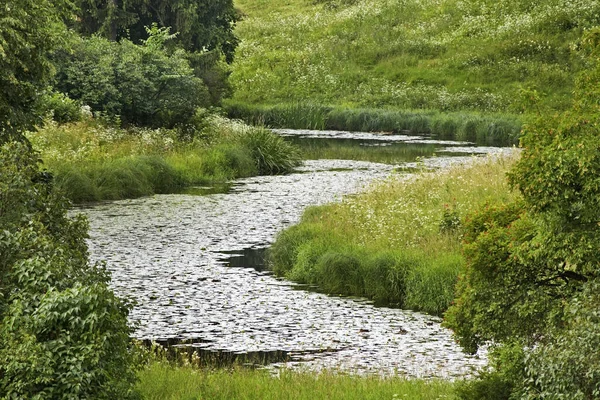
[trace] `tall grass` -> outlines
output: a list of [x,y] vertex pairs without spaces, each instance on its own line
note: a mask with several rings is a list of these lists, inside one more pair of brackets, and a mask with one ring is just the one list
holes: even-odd
[[428,381],[397,378],[361,377],[330,373],[304,373],[281,371],[276,377],[262,370],[237,369],[229,370],[219,369],[200,370],[189,367],[176,367],[163,362],[154,362],[139,373],[140,381],[137,388],[145,400],[216,399],[230,400],[235,399],[277,400],[290,399],[298,400],[371,399],[375,400],[386,399],[454,399],[452,382],[438,380]]
[[380,303],[393,304],[438,315],[442,314],[454,298],[454,285],[463,261],[460,249],[460,221],[470,212],[484,204],[511,199],[517,195],[510,191],[504,177],[516,156],[505,158],[478,159],[469,164],[431,173],[420,173],[410,178],[398,176],[376,185],[364,193],[346,198],[341,202],[307,209],[299,224],[279,233],[269,252],[269,263],[276,274],[296,281],[317,285],[326,293],[366,296]]
[[490,145],[517,145],[521,127],[519,119],[513,115],[503,114],[484,114],[473,112],[442,113],[437,111],[369,109],[319,106],[311,103],[303,104],[299,103],[270,106],[262,105],[257,106],[233,102],[229,102],[226,107],[230,117],[240,119],[252,124],[264,125],[275,128],[320,129],[371,132],[381,132],[427,134],[440,139],[456,139]]
[[55,185],[76,203],[90,201],[132,198],[159,193],[173,193],[186,186],[226,181],[231,179],[259,174],[276,174],[287,173],[299,164],[299,152],[294,146],[268,130],[249,126],[217,117],[211,117],[205,122],[203,130],[197,134],[194,140],[181,140],[177,131],[161,129],[154,130],[144,129],[123,130],[105,126],[94,121],[83,121],[64,125],[48,122],[44,127],[28,136],[34,148],[40,151],[46,168],[55,175]]

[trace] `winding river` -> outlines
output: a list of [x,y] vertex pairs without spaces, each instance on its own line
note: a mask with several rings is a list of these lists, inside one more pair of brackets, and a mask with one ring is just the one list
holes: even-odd
[[[451,332],[441,327],[439,318],[404,310],[375,306],[363,299],[328,296],[311,289],[275,277],[261,267],[261,251],[273,241],[277,232],[297,222],[306,207],[338,200],[344,195],[359,192],[375,180],[386,178],[400,166],[363,161],[321,159],[307,161],[293,173],[285,176],[263,176],[237,180],[218,193],[198,195],[210,191],[202,188],[187,194],[156,195],[151,197],[97,204],[78,209],[88,216],[91,226],[89,243],[92,260],[105,260],[112,273],[112,284],[117,293],[133,298],[137,303],[130,316],[137,338],[172,343],[184,342],[198,351],[219,355],[258,354],[270,368],[306,368],[311,370],[334,369],[352,373],[397,374],[412,377],[436,377],[453,378],[469,374],[486,363],[485,354],[471,356],[464,354],[451,338]],[[421,166],[440,167],[470,159],[467,155],[503,151],[496,148],[478,148],[466,143],[433,141],[428,138],[339,132],[279,131],[284,136],[353,140],[360,146],[403,146],[416,144],[435,148],[438,156],[420,160]],[[415,162],[404,161],[405,166]]]

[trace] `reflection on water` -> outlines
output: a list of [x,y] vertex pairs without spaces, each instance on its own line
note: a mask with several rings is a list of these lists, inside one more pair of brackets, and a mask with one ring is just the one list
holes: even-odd
[[[237,181],[226,192],[201,196],[176,194],[105,203],[82,209],[89,217],[91,225],[90,251],[93,259],[104,259],[113,273],[112,284],[118,293],[132,297],[138,302],[130,317],[138,324],[135,334],[137,338],[175,343],[218,358],[248,360],[261,359],[272,367],[308,368],[315,370],[333,368],[359,373],[396,374],[424,377],[449,377],[462,376],[485,364],[485,357],[468,356],[453,342],[450,332],[440,326],[440,319],[415,312],[374,306],[366,300],[330,296],[300,289],[299,285],[276,278],[266,271],[261,249],[272,242],[277,232],[297,221],[306,206],[334,201],[342,195],[359,191],[374,180],[386,178],[394,169],[392,165],[342,160],[306,161],[298,172],[290,175],[247,178]],[[453,159],[440,157],[428,163],[446,165]]]

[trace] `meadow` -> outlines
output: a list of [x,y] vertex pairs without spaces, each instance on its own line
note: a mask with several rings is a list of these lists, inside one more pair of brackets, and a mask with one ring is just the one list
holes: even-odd
[[582,32],[600,23],[600,2],[593,0],[546,0],[535,2],[516,0],[497,2],[486,0],[467,1],[451,0],[294,0],[284,1],[238,0],[235,5],[243,12],[243,20],[237,24],[236,33],[242,38],[232,69],[231,79],[234,89],[233,101],[251,105],[273,105],[311,102],[328,106],[355,108],[376,108],[396,110],[432,110],[450,112],[522,113],[531,94],[538,94],[543,105],[555,109],[564,109],[569,106],[576,73],[587,65],[578,52]]

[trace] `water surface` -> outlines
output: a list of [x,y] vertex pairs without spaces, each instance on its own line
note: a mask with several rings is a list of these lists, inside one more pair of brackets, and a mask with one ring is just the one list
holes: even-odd
[[[113,275],[112,284],[118,293],[133,297],[137,302],[130,319],[138,325],[134,335],[141,339],[168,341],[190,340],[191,346],[203,352],[229,355],[260,354],[271,367],[307,368],[314,370],[329,368],[358,373],[399,374],[414,377],[452,377],[463,376],[485,364],[485,357],[465,355],[453,341],[450,332],[440,326],[440,319],[415,312],[375,306],[363,299],[328,296],[275,277],[266,270],[259,251],[273,241],[277,232],[298,221],[306,206],[336,201],[342,196],[364,190],[372,181],[387,178],[398,165],[346,160],[310,160],[291,175],[246,178],[232,182],[224,193],[158,195],[145,198],[104,203],[81,209],[88,215],[91,225],[90,251],[93,259],[105,259]],[[462,148],[457,157],[439,157],[422,160],[421,165],[442,167],[469,159]],[[465,149],[474,148],[463,143]]]

